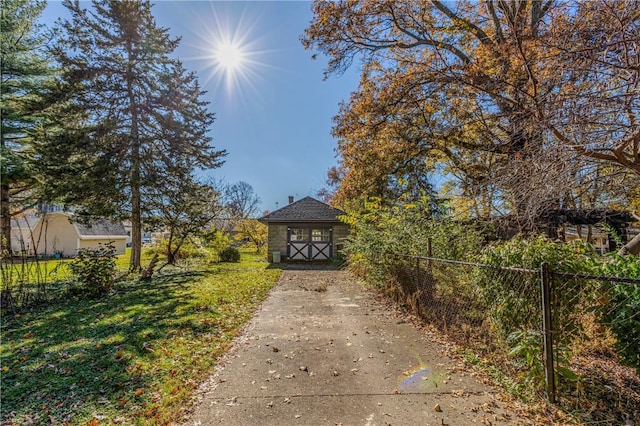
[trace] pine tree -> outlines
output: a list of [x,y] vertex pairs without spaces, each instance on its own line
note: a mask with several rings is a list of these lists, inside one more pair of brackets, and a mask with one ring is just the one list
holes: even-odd
[[53,77],[53,71],[43,51],[47,38],[43,27],[36,23],[45,6],[44,1],[14,0],[0,0],[0,63],[1,68],[0,91],[1,96],[0,111],[0,229],[0,253],[11,255],[11,217],[30,205],[26,201],[32,193],[35,182],[30,167],[31,136],[34,129],[45,121],[45,116],[39,109],[43,88],[49,84]]
[[167,182],[188,179],[196,168],[214,168],[220,166],[225,152],[214,150],[207,132],[214,119],[213,114],[209,112],[195,74],[186,71],[180,61],[170,56],[179,44],[179,39],[171,39],[167,29],[157,27],[148,1],[94,1],[91,10],[81,8],[79,1],[65,0],[64,4],[71,13],[71,19],[63,23],[64,34],[54,53],[63,68],[63,84],[59,91],[66,96],[60,117],[64,117],[60,132],[40,147],[45,172],[49,169],[47,181],[51,182],[49,196],[58,197],[90,214],[131,219],[132,226],[132,246],[130,270],[140,270],[142,222],[151,190],[166,186]]

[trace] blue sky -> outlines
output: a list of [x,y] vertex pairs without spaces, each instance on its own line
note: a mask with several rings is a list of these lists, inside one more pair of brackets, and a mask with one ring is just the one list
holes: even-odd
[[[332,117],[336,115],[341,101],[348,100],[350,92],[356,90],[359,78],[357,66],[342,76],[334,76],[324,82],[322,74],[327,61],[320,54],[316,60],[311,59],[313,52],[304,50],[298,39],[312,19],[311,3],[306,1],[234,2],[184,1],[154,1],[153,13],[159,26],[169,28],[172,35],[182,37],[181,45],[175,53],[189,70],[196,71],[203,88],[209,92],[204,96],[216,118],[210,132],[216,149],[226,149],[228,153],[224,166],[205,175],[231,183],[242,180],[250,184],[262,201],[262,209],[272,211],[285,205],[290,194],[299,199],[308,195],[313,196],[323,186],[328,168],[336,163],[335,152],[336,141],[331,137]],[[230,73],[216,62],[216,47],[226,43],[240,46],[242,65]],[[48,25],[67,13],[61,2],[50,0],[42,19]]]

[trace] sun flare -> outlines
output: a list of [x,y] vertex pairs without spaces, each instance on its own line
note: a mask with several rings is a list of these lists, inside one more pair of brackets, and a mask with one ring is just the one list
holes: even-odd
[[267,38],[267,33],[260,29],[260,23],[259,16],[243,4],[220,2],[211,2],[211,14],[200,13],[197,20],[199,24],[193,27],[199,29],[198,35],[201,41],[194,46],[200,53],[189,58],[202,61],[202,71],[204,84],[214,94],[222,94],[234,102],[248,102],[260,94],[259,86],[269,69],[274,67],[268,63],[269,56],[275,50],[264,48]]
[[246,52],[239,45],[229,42],[222,42],[215,46],[214,45],[213,58],[217,65],[222,68],[226,72],[233,72],[241,70],[245,62],[246,56]]

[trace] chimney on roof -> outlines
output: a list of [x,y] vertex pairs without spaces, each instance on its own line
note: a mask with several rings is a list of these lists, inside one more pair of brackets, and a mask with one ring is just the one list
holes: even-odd
[[294,197],[292,196],[288,196],[289,205],[290,203],[291,205],[294,201]]

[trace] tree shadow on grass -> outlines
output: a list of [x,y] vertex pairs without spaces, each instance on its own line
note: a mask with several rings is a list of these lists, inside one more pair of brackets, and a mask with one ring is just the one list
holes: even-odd
[[139,389],[146,389],[154,380],[154,362],[162,351],[166,357],[167,345],[174,339],[183,336],[191,339],[206,333],[223,333],[217,321],[203,322],[202,317],[217,318],[220,306],[194,306],[190,282],[198,281],[205,275],[204,271],[161,274],[150,281],[132,281],[120,284],[115,293],[101,300],[89,300],[70,297],[56,301],[56,305],[37,306],[28,312],[2,324],[3,341],[1,354],[3,362],[2,387],[2,422],[37,423],[48,422],[50,417],[60,422],[91,419],[96,412],[117,412],[123,408],[149,405],[151,396],[144,394],[136,395]]

